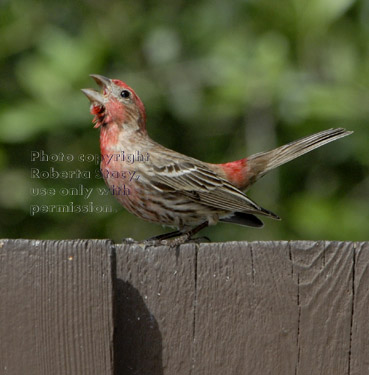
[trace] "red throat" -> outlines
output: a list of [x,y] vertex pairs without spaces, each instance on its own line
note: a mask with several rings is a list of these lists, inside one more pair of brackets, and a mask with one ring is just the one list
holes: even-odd
[[115,148],[117,143],[118,143],[119,137],[119,128],[117,124],[113,122],[112,122],[107,126],[101,126],[100,131],[100,147],[101,155],[105,155],[112,152],[110,151]]

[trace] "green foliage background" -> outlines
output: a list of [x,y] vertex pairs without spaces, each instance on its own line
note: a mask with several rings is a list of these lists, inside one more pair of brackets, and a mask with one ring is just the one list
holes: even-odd
[[236,240],[318,239],[337,240],[367,240],[369,231],[369,188],[368,167],[369,125],[369,1],[335,0],[290,0],[279,2],[270,0],[118,1],[101,2],[96,0],[58,1],[7,1],[0,4],[0,236],[46,239],[87,238],[112,238],[117,241],[125,237],[141,239],[166,231],[159,226],[144,222],[121,209],[112,196],[100,197],[94,193],[90,197],[94,204],[110,204],[117,212],[101,214],[49,213],[30,215],[29,205],[74,203],[86,204],[84,197],[32,196],[29,191],[33,187],[104,187],[102,179],[30,179],[30,168],[65,170],[82,169],[95,170],[93,163],[31,162],[31,150],[41,150],[49,154],[99,154],[98,131],[92,128],[88,102],[79,89],[96,86],[88,75],[94,73],[121,79],[134,88],[146,105],[149,132],[152,138],[168,147],[208,162],[225,162],[274,147],[311,133],[332,127],[344,127],[356,133],[313,152],[280,168],[258,182],[249,192],[250,197],[282,217],[281,223],[267,219],[263,230],[220,224],[203,232],[215,241]]

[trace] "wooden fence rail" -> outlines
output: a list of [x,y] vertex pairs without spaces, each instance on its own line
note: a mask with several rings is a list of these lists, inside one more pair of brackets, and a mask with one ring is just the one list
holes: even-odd
[[238,242],[183,245],[176,249],[164,247],[146,247],[139,245],[118,245],[106,240],[47,241],[26,240],[0,240],[0,375],[75,375],[190,375],[263,375],[268,374],[279,375],[364,375],[369,374],[369,243],[337,242]]

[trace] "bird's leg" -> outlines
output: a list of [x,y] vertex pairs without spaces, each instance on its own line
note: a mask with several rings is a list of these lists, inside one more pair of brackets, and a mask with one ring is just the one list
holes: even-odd
[[181,235],[182,233],[181,231],[177,230],[172,232],[166,233],[152,237],[146,240],[147,241],[159,241],[172,238]]
[[[206,221],[201,224],[195,227],[184,233],[180,231],[179,230],[168,233],[162,234],[145,240],[145,242],[149,243],[149,242],[166,245],[167,244],[171,246],[176,246],[187,242],[192,239],[190,238],[201,230],[208,226],[208,222]],[[165,241],[174,237],[178,237],[172,240],[168,241]]]
[[208,226],[208,221],[206,221],[196,227],[192,228],[192,229],[185,233],[186,234],[188,235],[188,239],[190,239],[190,238],[201,230]]
[[180,245],[185,243],[191,241],[191,237],[197,233],[201,230],[208,226],[208,222],[206,221],[201,224],[182,234],[176,238],[175,238],[172,240],[168,241],[168,245],[171,246],[171,247]]

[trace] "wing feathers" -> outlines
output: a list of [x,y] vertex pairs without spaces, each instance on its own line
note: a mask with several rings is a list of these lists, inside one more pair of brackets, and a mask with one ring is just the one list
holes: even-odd
[[154,187],[162,191],[175,191],[182,194],[192,200],[207,206],[216,208],[222,211],[255,213],[279,219],[279,217],[271,212],[259,206],[239,190],[227,181],[219,176],[205,165],[199,165],[196,163],[183,162],[177,161],[177,163],[172,163],[165,166],[155,168],[155,172],[150,177],[150,181]]

